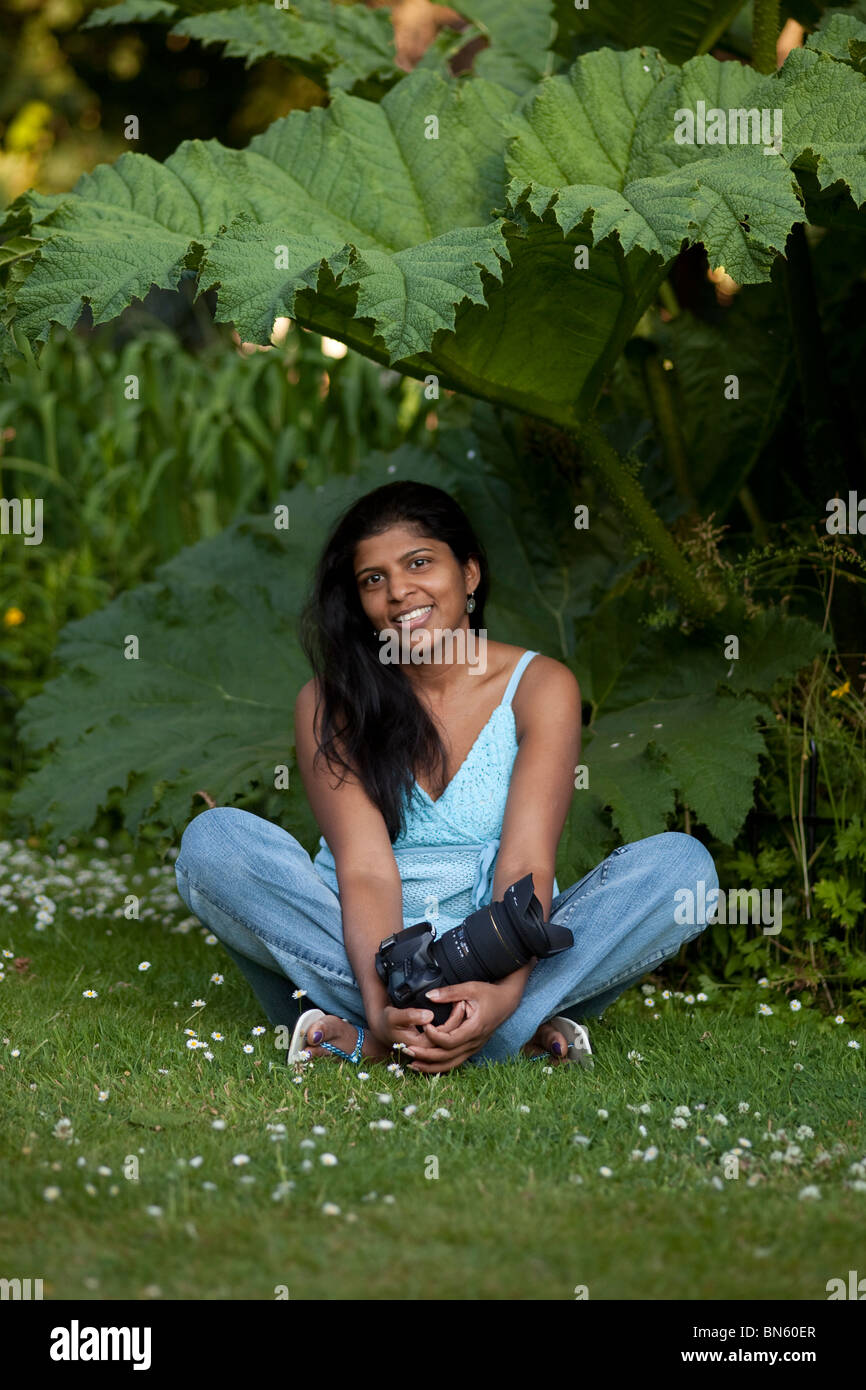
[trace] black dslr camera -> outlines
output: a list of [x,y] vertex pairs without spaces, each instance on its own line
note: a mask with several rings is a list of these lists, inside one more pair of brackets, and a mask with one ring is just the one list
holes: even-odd
[[427,1000],[426,991],[437,987],[470,981],[494,982],[506,977],[535,957],[544,958],[558,954],[574,945],[570,929],[544,921],[541,906],[533,890],[532,873],[508,887],[503,898],[468,915],[459,925],[435,939],[431,924],[425,920],[383,940],[375,957],[376,971],[385,985],[392,1004],[400,1009],[419,1007],[432,1010],[436,1027],[446,1022],[451,1013],[453,1004]]

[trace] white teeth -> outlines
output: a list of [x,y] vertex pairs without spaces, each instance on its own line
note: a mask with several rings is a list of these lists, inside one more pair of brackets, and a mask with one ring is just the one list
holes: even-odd
[[414,609],[404,614],[398,615],[397,621],[403,622],[410,621],[417,617],[419,617],[432,610],[432,605],[427,606]]

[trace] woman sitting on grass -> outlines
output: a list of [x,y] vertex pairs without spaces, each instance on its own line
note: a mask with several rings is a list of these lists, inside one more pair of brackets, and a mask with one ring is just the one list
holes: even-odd
[[[290,1058],[304,1045],[312,1058],[384,1061],[399,1042],[408,1066],[426,1073],[525,1055],[585,1062],[591,1051],[587,1032],[575,1020],[599,1016],[612,1000],[703,930],[705,921],[684,928],[674,922],[677,890],[718,886],[713,859],[697,838],[673,831],[622,845],[577,883],[560,892],[553,873],[557,848],[574,790],[574,771],[580,759],[581,699],[577,680],[561,662],[487,637],[482,620],[489,586],[486,557],[469,521],[454,499],[438,488],[408,481],[381,486],[349,507],[325,544],[303,622],[303,640],[315,677],[301,689],[294,708],[297,763],[323,839],[314,860],[287,830],[240,808],[218,807],[200,813],[185,830],[176,866],[179,891],[190,910],[218,936],[249,980],[271,1024],[296,1028]],[[430,998],[453,1005],[447,1021],[435,1027],[429,1010],[393,1008],[373,963],[381,940],[415,923],[430,919],[439,936],[530,872],[546,919],[572,930],[574,945],[556,956],[531,960],[497,983],[471,982],[440,988]],[[299,990],[324,1013],[298,1019]]]

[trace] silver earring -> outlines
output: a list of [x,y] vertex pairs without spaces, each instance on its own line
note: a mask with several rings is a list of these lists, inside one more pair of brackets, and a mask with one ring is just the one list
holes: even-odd
[[466,612],[470,614],[474,612],[476,605],[476,601],[472,593],[467,597],[466,606]]

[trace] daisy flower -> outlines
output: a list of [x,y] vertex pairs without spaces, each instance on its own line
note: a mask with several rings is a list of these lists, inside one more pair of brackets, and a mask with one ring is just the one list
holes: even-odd
[[206,1006],[206,1001],[203,999],[196,999],[191,1002],[190,1008],[191,1007],[197,1008]]
[[222,974],[214,973],[210,978],[209,982],[218,985],[222,985],[224,982],[224,977]]
[[251,1028],[251,1035],[255,1036],[259,1036],[265,1033],[267,1029],[263,1026],[259,1025]]
[[762,988],[769,988],[769,981],[767,977],[760,977],[757,981],[757,985]]
[[86,998],[94,998],[98,997],[96,990],[88,989],[82,992],[82,996]]
[[789,1008],[793,1011],[799,1011],[802,1007],[801,1002],[796,1000],[791,1000],[789,1004]]
[[292,998],[298,999],[306,996],[307,991],[303,989],[296,989],[293,993]]
[[138,966],[138,970],[143,972],[151,968],[151,962],[147,961],[141,961]]
[[701,992],[696,995],[697,1002],[705,1002],[709,999],[706,993]]
[[50,1202],[56,1201],[61,1195],[61,1189],[56,1186],[48,1186],[43,1191],[43,1199]]
[[250,1162],[249,1156],[245,1154],[237,1154],[231,1159],[233,1166],[242,1166]]
[[758,1008],[758,1013],[763,1016],[768,1016],[773,1013],[773,1009],[766,1004],[762,1004]]
[[330,1153],[324,1153],[320,1155],[320,1162],[325,1166],[334,1166],[339,1162],[336,1156]]
[[255,1049],[252,1044],[245,1044],[242,1050],[247,1054],[253,1053]]
[[846,1021],[843,1015],[839,1014],[839,1015],[835,1016],[834,1022],[838,1025],[842,1024]]
[[613,1170],[606,1166],[601,1166],[598,1171],[600,1175],[606,1178],[613,1176]]
[[224,1130],[226,1127],[226,1120],[217,1118],[211,1122],[211,1127],[215,1130]]
[[336,1216],[340,1214],[340,1207],[333,1203],[328,1202],[323,1204],[321,1209],[323,1214]]
[[851,1039],[853,1040],[849,1040],[847,1046],[852,1049],[859,1050],[860,1048],[860,1044],[858,1041]]
[[217,1031],[213,1031],[210,1036],[213,1040],[220,1041],[224,1040],[224,1036],[221,1032]]

